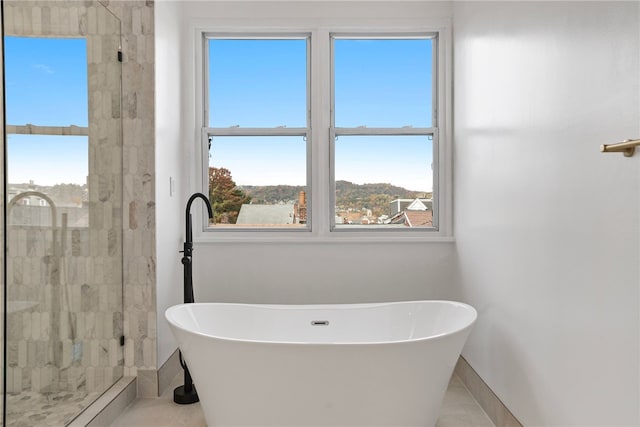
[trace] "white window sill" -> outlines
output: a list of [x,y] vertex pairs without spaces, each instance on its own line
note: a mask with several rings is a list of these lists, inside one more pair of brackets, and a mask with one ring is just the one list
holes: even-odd
[[251,244],[255,243],[306,244],[325,244],[376,243],[455,243],[455,236],[444,236],[435,232],[417,232],[413,231],[405,233],[341,231],[328,233],[298,232],[237,232],[223,232],[207,231],[193,237],[196,244],[243,243]]

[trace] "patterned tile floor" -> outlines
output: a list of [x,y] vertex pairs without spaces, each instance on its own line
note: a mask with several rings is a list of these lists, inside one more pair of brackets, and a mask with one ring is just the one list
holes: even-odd
[[7,427],[32,427],[36,426],[61,427],[70,423],[78,414],[99,397],[101,393],[94,393],[61,391],[49,393],[24,392],[18,393],[7,393],[7,414],[6,423]]
[[[110,427],[207,427],[200,403],[189,405],[179,405],[174,403],[172,399],[173,388],[181,384],[182,376],[178,375],[169,388],[159,397],[154,399],[148,398],[136,400],[112,423]],[[447,391],[436,427],[494,427],[494,425],[459,379],[455,375],[451,380]]]

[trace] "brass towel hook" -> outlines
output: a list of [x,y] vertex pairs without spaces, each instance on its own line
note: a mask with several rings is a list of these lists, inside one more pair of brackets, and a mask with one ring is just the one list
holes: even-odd
[[635,147],[640,145],[640,139],[633,140],[629,139],[622,142],[613,144],[605,145],[604,144],[600,146],[600,152],[623,152],[625,157],[631,157],[635,152]]

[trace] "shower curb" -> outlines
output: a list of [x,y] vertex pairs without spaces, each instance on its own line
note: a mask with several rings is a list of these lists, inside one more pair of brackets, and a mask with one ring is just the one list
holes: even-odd
[[70,427],[108,427],[124,410],[128,406],[136,399],[136,377],[123,377],[104,393],[92,404],[67,426]]

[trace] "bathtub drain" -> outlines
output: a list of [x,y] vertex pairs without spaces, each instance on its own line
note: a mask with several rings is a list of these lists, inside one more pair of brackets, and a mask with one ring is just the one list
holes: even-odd
[[314,326],[327,326],[329,325],[329,321],[327,320],[313,320],[312,322],[311,320],[311,325]]

